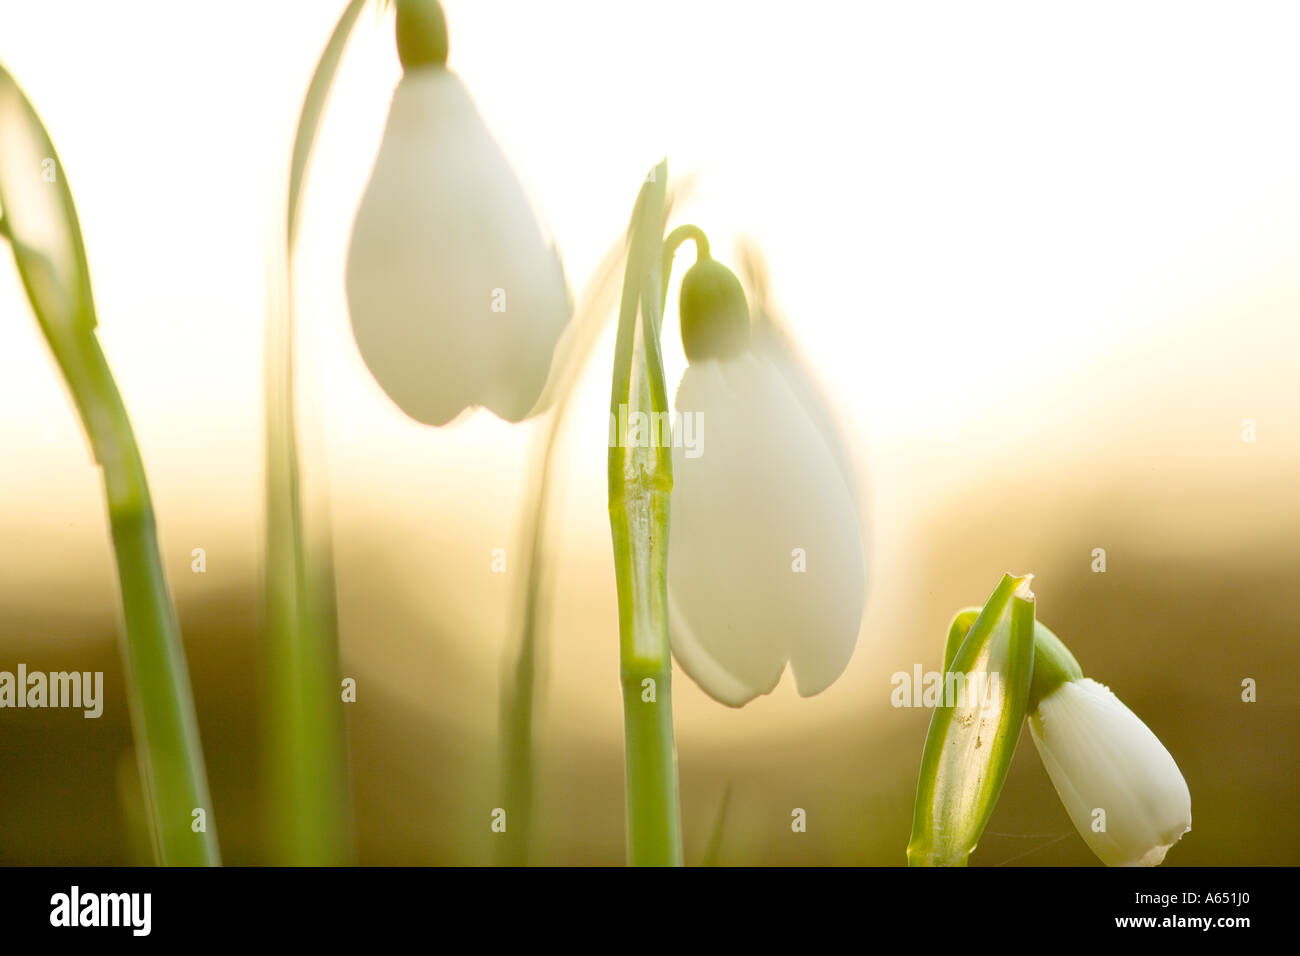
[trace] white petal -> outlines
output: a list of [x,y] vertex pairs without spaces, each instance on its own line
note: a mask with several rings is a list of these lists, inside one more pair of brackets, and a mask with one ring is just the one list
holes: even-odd
[[[1032,735],[1049,775],[1077,830],[1093,851],[1107,866],[1156,865],[1162,861],[1167,851],[1191,826],[1190,793],[1176,762],[1152,731],[1106,687],[1086,677],[1062,685],[1043,699],[1029,721]],[[1093,832],[1094,810],[1105,810],[1105,832]]]
[[[842,673],[856,644],[865,592],[863,554],[852,498],[831,449],[778,371],[765,359],[747,353],[732,359],[695,362],[686,369],[675,402],[680,415],[695,414],[700,454],[692,458],[684,446],[673,448],[674,485],[669,540],[669,593],[673,650],[684,669],[714,698],[735,707],[772,690],[789,661],[802,696],[820,693]],[[794,571],[795,549],[803,549],[807,571]]]
[[[562,269],[517,180],[458,77],[442,67],[408,69],[396,88],[375,168],[357,213],[347,265],[347,290],[354,334],[362,357],[383,389],[410,416],[427,424],[444,424],[467,406],[483,404],[511,422],[523,418],[536,402],[547,376],[553,349],[569,317],[570,305]],[[503,290],[505,311],[493,311],[500,301]]]

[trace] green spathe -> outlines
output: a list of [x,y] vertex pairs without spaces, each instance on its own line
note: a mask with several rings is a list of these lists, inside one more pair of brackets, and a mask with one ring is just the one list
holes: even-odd
[[[1042,699],[1065,682],[1081,679],[1083,675],[1080,665],[1062,641],[1048,628],[1035,619],[1034,632],[1034,666],[1028,705],[1030,711],[1035,710]],[[971,607],[958,612],[951,622],[948,641],[945,651],[945,670],[950,669],[953,660],[971,626],[980,613],[980,608]]]
[[909,866],[965,866],[991,816],[1008,770],[1025,714],[1033,667],[1035,606],[1028,575],[1017,577],[1006,573],[984,606],[972,619],[971,610],[960,612],[951,624],[945,655],[945,672],[1000,674],[1003,692],[997,701],[979,701],[974,705],[937,707],[934,713],[924,748],[917,789],[912,836],[907,849]]

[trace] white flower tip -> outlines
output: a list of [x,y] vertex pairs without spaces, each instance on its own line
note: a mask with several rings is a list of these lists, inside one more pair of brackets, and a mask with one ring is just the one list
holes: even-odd
[[669,598],[669,614],[673,656],[685,672],[714,700],[734,708],[740,708],[758,696],[769,693],[779,680],[782,671],[778,671],[771,683],[766,689],[752,686],[728,671],[697,637],[677,606],[670,591]]
[[839,674],[831,675],[819,675],[816,680],[810,675],[792,667],[796,689],[799,695],[806,698],[815,696],[828,688],[838,678]]
[[1155,866],[1163,861],[1168,850],[1191,828],[1191,805],[1189,789],[1175,761],[1153,732],[1105,686],[1087,678],[1066,682],[1043,698],[1030,720],[1031,733],[1049,775],[1075,827],[1094,853],[1109,866]]
[[1161,864],[1170,848],[1186,833],[1192,829],[1189,823],[1167,843],[1156,845],[1131,864],[1137,867],[1153,867]]

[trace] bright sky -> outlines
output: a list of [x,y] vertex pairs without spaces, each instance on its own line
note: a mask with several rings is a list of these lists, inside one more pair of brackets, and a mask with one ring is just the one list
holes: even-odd
[[[756,235],[772,264],[776,292],[809,349],[870,432],[928,426],[952,414],[975,415],[991,393],[951,404],[963,370],[999,357],[1009,334],[1036,377],[1050,377],[1159,319],[1171,286],[1200,281],[1208,262],[1225,274],[1263,247],[1293,242],[1300,205],[1300,131],[1290,99],[1300,75],[1292,47],[1300,14],[1290,4],[1092,4],[1086,9],[1040,4],[737,3],[669,0],[654,7],[604,2],[448,2],[453,60],[544,209],[564,251],[573,286],[580,287],[610,240],[622,230],[639,177],[659,156],[701,177],[692,214],[724,251],[730,234]],[[242,430],[258,394],[263,221],[304,83],[342,2],[228,2],[220,4],[48,2],[0,4],[0,55],[42,112],[64,159],[81,210],[109,354],[129,390],[176,399],[149,402],[183,437],[198,413],[213,427]],[[330,119],[343,134],[317,167],[316,186],[341,192],[331,225],[345,228],[383,117],[396,69],[388,31],[365,18]],[[37,398],[48,371],[31,360],[30,328],[0,327],[6,406]],[[4,305],[14,305],[10,275],[0,277]],[[342,235],[319,237],[341,249]]]

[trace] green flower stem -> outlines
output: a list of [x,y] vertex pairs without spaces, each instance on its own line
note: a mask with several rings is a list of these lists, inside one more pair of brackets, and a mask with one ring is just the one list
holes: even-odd
[[497,861],[504,865],[521,866],[527,864],[532,835],[534,777],[532,737],[532,724],[535,711],[539,608],[541,603],[543,544],[546,539],[546,520],[554,456],[563,409],[558,407],[548,425],[541,456],[540,476],[531,512],[532,519],[526,533],[525,552],[530,557],[521,609],[521,629],[517,650],[508,661],[502,676],[501,743],[501,761],[503,800],[508,813],[508,838],[502,842]]
[[[671,665],[667,621],[667,556],[670,496],[672,487],[671,446],[666,442],[632,445],[621,435],[609,452],[609,505],[619,605],[621,678],[623,688],[629,861],[633,865],[682,865],[682,850],[676,762],[671,703]],[[610,411],[617,421],[621,405],[628,413],[668,414],[668,404],[658,339],[663,308],[662,265],[667,163],[657,166],[641,189],[630,227],[628,260],[619,315]]]
[[711,257],[710,246],[706,234],[699,228],[693,225],[685,224],[674,229],[663,242],[662,268],[662,297],[666,301],[671,272],[671,268],[678,248],[688,240],[694,242],[698,259],[707,259]]
[[731,802],[732,785],[729,781],[724,790],[712,831],[700,864],[703,867],[716,867],[720,855],[725,826]]
[[351,0],[338,20],[309,83],[295,135],[287,189],[284,241],[273,243],[265,361],[266,415],[266,559],[265,576],[268,720],[266,759],[270,861],[282,865],[341,865],[353,860],[351,802],[346,731],[341,697],[337,615],[330,526],[322,472],[316,476],[318,491],[311,498],[304,494],[295,385],[296,330],[292,292],[292,261],[305,178],[328,97],[346,45],[367,0]]
[[308,87],[301,110],[292,153],[289,183],[287,233],[288,243],[291,248],[296,237],[302,189],[330,90],[345,48],[360,15],[369,0],[350,0],[336,24],[321,56]]
[[[154,513],[140,453],[122,399],[94,331],[97,323],[85,253],[72,196],[53,145],[36,112],[7,71],[0,67],[0,205],[6,213],[5,231],[36,318],[68,386],[96,463],[101,467],[125,623],[121,648],[126,672],[128,701],[155,856],[163,865],[219,865],[216,831],[178,618],[166,582],[157,539]],[[36,178],[43,167],[49,170],[49,178]]]

